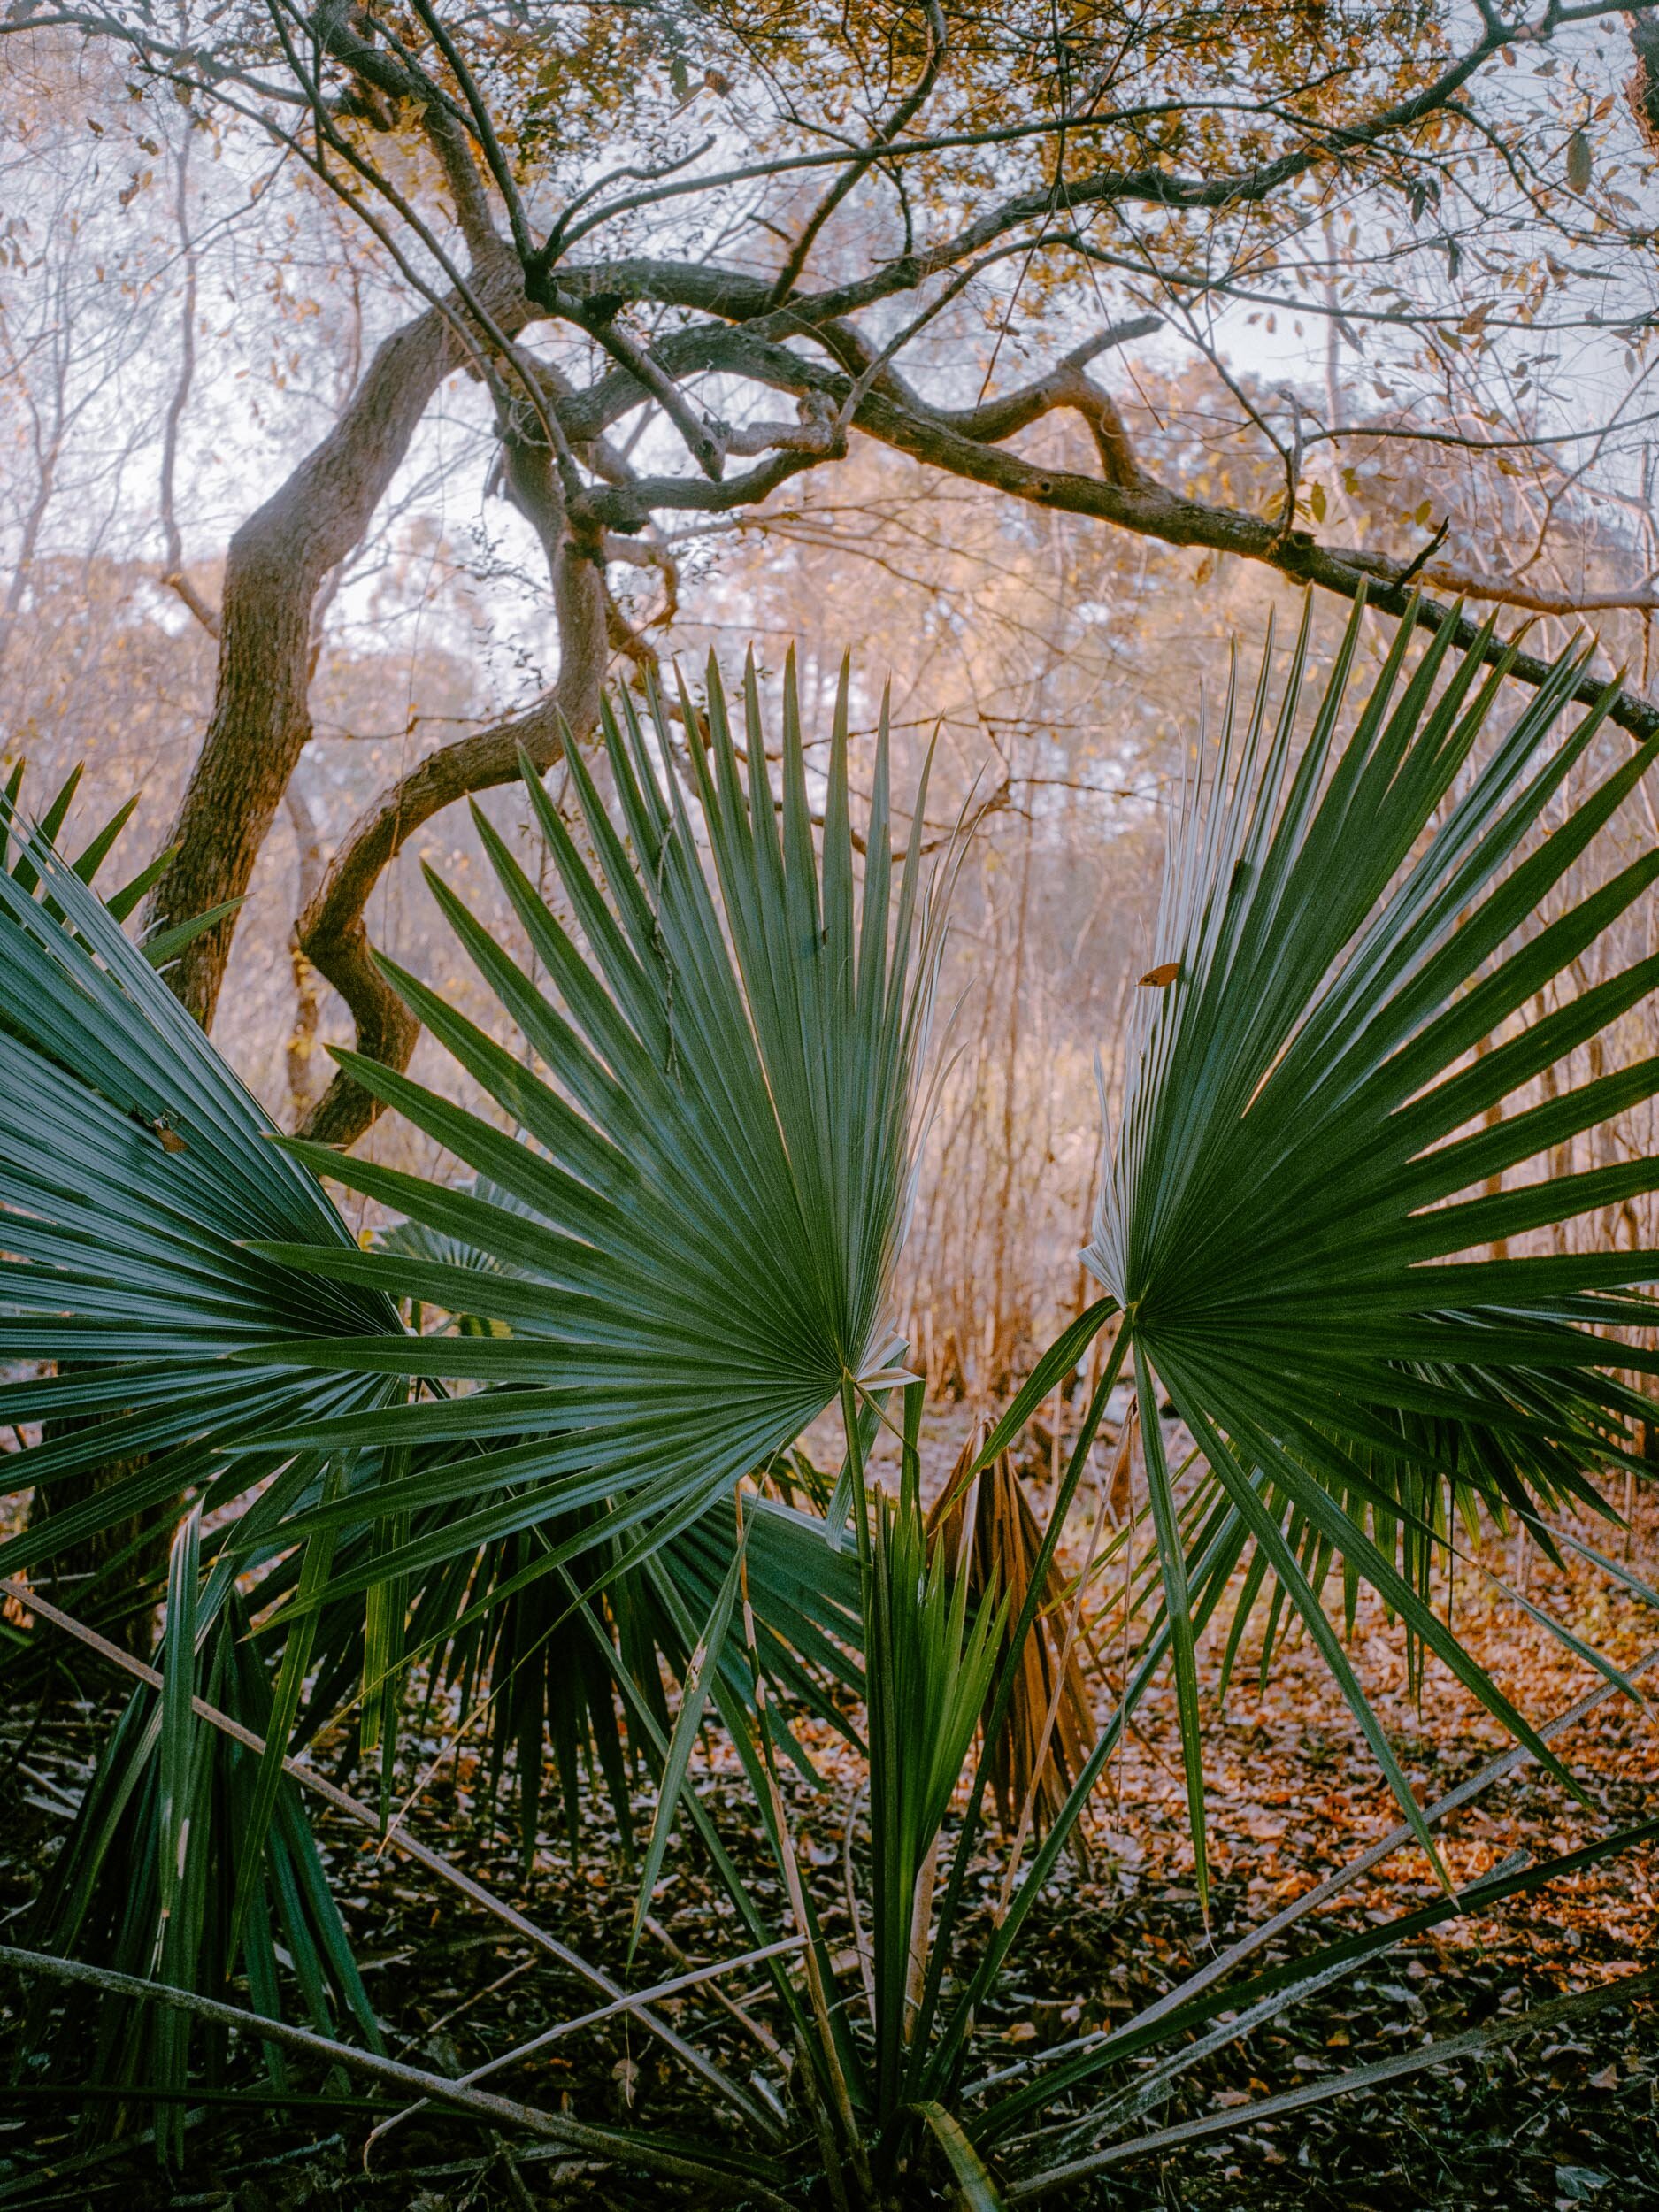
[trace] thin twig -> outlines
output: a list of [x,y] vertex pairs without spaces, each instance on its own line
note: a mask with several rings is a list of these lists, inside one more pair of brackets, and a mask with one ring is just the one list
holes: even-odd
[[[9,1946],[0,1946],[0,1964],[96,1989],[107,1995],[157,2002],[244,2033],[253,2039],[321,2058],[499,2124],[509,2125],[609,2161],[636,2163],[674,2177],[707,2183],[708,2170],[694,2159],[661,2148],[645,2134],[614,2132],[477,2089],[302,2027],[174,1986],[73,1960]],[[781,2208],[783,2201],[758,2177],[746,2185],[757,2200]]]
[[1429,2043],[1336,2077],[1130,2140],[1004,2186],[1003,2200],[1010,2206],[1031,2202],[1103,2170],[1149,2153],[1256,2125],[1261,2121],[1376,2086],[1418,2070],[1485,2054],[1519,2037],[1617,2003],[1625,2003],[1659,1985],[1659,1968],[1628,1976],[1595,1990],[1552,2001],[1492,2028],[1469,2032]]
[[[1403,1845],[1416,1841],[1416,1831],[1403,1822],[1365,1851],[1302,1894],[1134,2016],[1129,2025],[1135,2032],[1172,2010],[1182,2008],[1308,1912],[1343,1893]],[[1533,1758],[1535,1754],[1525,1744],[1517,1744],[1422,1811],[1424,1820],[1432,1825]],[[1103,2044],[1125,2031],[1113,2029],[1058,2045],[980,2079],[963,2094],[976,2097],[1038,2067]],[[1538,1737],[1545,1743],[1563,1733],[1620,1691],[1620,1685],[1606,1681],[1537,1730]],[[1659,1650],[1654,1650],[1624,1671],[1631,1681],[1659,1664]]]
[[[457,2078],[461,2085],[468,2086],[533,2055],[556,2041],[619,2015],[637,2012],[647,2005],[736,1970],[801,1948],[805,1939],[795,1935],[727,1960],[691,1970],[632,1996],[625,1996],[570,2020],[557,2023],[522,2045],[515,2046]],[[363,2157],[365,2172],[375,2143],[423,2108],[430,2100],[423,2099],[377,2124],[365,2142]]]
[[[627,1993],[609,1976],[427,1846],[400,1830],[394,1839],[399,1852],[450,1886],[610,1998],[624,1998]],[[0,1579],[0,1592],[62,1629],[118,1667],[157,1689],[162,1686],[159,1673],[23,1585]],[[747,2118],[769,2125],[749,2096],[704,2055],[648,2010],[638,2014],[642,2024]],[[282,1769],[294,1780],[377,1836],[381,1826],[378,1814],[307,1765],[285,1756]],[[265,1739],[197,1696],[191,1701],[196,1716],[258,1755],[265,1750]]]

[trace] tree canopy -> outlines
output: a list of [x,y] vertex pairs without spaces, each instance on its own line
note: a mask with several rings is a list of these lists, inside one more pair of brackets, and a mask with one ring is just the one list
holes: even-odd
[[[1643,656],[1653,607],[1647,388],[1655,294],[1653,11],[1557,5],[1013,6],[488,5],[449,16],[431,4],[108,7],[15,0],[5,22],[7,72],[58,119],[15,125],[14,174],[47,199],[80,97],[96,84],[111,120],[89,115],[106,224],[116,142],[131,159],[117,203],[171,202],[172,250],[125,288],[147,316],[180,307],[180,375],[156,426],[167,584],[219,641],[212,701],[153,910],[167,925],[242,898],[313,730],[311,692],[328,602],[455,380],[500,490],[534,532],[557,667],[511,711],[406,764],[305,886],[296,945],[347,999],[365,1051],[401,1066],[418,1033],[373,962],[364,917],[368,895],[403,843],[444,807],[591,735],[607,666],[653,667],[718,532],[758,543],[868,449],[1000,500],[1214,560],[1233,557],[1397,615],[1420,588],[1429,626],[1454,619],[1457,595],[1540,616],[1636,621]],[[213,591],[186,554],[174,480],[202,384],[196,361],[202,257],[230,234],[278,261],[271,288],[288,315],[266,373],[296,382],[321,338],[275,248],[305,235],[373,280],[384,308],[338,372],[324,432],[234,531]],[[13,357],[50,359],[50,304],[27,328],[27,273],[85,285],[80,204],[54,236],[13,219]],[[193,1012],[212,1018],[235,922],[231,912],[180,961],[174,984]],[[31,389],[37,499],[19,513],[13,618],[51,495],[51,419]],[[312,1134],[349,1141],[367,1125],[368,1094],[342,1077],[309,1118]],[[1655,712],[1630,689],[1611,718],[1643,737]],[[1514,672],[1536,683],[1546,659],[1524,650]]]

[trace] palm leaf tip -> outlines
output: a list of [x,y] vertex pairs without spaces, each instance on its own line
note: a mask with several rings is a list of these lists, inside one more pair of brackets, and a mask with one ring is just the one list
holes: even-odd
[[918,835],[894,865],[886,716],[872,748],[870,803],[854,821],[847,678],[843,676],[822,776],[809,769],[793,662],[785,670],[775,743],[752,665],[733,699],[711,665],[703,706],[681,698],[682,739],[657,693],[605,705],[602,766],[571,757],[574,821],[565,822],[532,772],[527,786],[561,897],[557,914],[497,833],[481,824],[488,859],[534,957],[535,973],[509,955],[441,880],[434,890],[468,954],[531,1049],[529,1067],[389,964],[388,976],[518,1131],[515,1137],[405,1078],[354,1059],[353,1072],[479,1179],[469,1187],[439,1185],[343,1157],[326,1171],[442,1239],[443,1261],[392,1249],[328,1257],[325,1272],[505,1324],[511,1336],[446,1335],[397,1350],[413,1371],[488,1383],[537,1383],[557,1399],[545,1466],[520,1454],[514,1474],[542,1487],[484,1505],[465,1532],[477,1540],[572,1503],[573,1482],[654,1530],[687,1525],[740,1476],[786,1446],[838,1395],[844,1376],[885,1388],[903,1371],[888,1318],[892,1275],[914,1180],[921,1083],[941,940],[940,908]]
[[[1659,1089],[1658,1061],[1528,1102],[1525,1087],[1652,985],[1645,963],[1601,982],[1578,1013],[1573,968],[1659,876],[1659,853],[1598,872],[1596,841],[1659,749],[1651,743],[1607,770],[1592,754],[1606,701],[1560,728],[1584,662],[1571,652],[1504,728],[1501,672],[1482,678],[1479,648],[1460,661],[1444,628],[1412,664],[1408,622],[1345,731],[1344,703],[1363,619],[1356,608],[1304,741],[1297,746],[1297,703],[1310,641],[1305,621],[1276,721],[1263,684],[1204,749],[1172,828],[1155,941],[1181,987],[1135,995],[1121,1111],[1109,1130],[1087,1264],[1123,1305],[1136,1346],[1240,1510],[1294,1609],[1320,1635],[1323,1560],[1369,1582],[1485,1703],[1525,1739],[1531,1732],[1428,1605],[1428,1569],[1458,1513],[1536,1514],[1592,1488],[1582,1471],[1618,1461],[1636,1397],[1611,1367],[1653,1372],[1659,1358],[1624,1333],[1657,1318],[1653,1250],[1509,1253],[1507,1242],[1659,1183],[1653,1161],[1502,1188],[1503,1175]],[[1393,1763],[1350,1674],[1344,1685],[1386,1767]],[[1553,996],[1558,1006],[1541,1041],[1527,1018]],[[1560,804],[1570,773],[1584,795]]]

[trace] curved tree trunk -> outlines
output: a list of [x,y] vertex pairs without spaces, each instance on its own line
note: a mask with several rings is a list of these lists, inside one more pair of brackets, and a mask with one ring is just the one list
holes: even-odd
[[[311,608],[323,578],[360,542],[439,385],[466,357],[452,319],[434,306],[383,341],[334,426],[232,538],[227,563],[214,710],[171,833],[179,852],[152,893],[148,918],[168,927],[246,894],[257,857],[311,731],[308,701]],[[204,1027],[211,1024],[236,923],[230,914],[192,942],[170,974],[174,992]],[[500,323],[519,328],[531,314],[513,264],[477,287]]]
[[[355,1021],[357,1050],[400,1071],[408,1064],[420,1025],[379,970],[364,918],[373,885],[411,835],[437,813],[465,796],[518,780],[521,752],[542,772],[562,754],[567,738],[583,742],[597,725],[609,637],[604,538],[590,518],[569,512],[546,446],[510,434],[502,448],[507,488],[541,540],[548,564],[559,641],[559,672],[552,690],[526,711],[435,750],[377,797],[354,824],[296,923],[296,945],[343,996]],[[342,1069],[302,1126],[316,1141],[348,1146],[366,1130],[379,1109],[366,1089]]]
[[[560,671],[554,690],[527,711],[435,751],[375,799],[348,833],[320,887],[296,923],[296,939],[305,956],[344,997],[356,1022],[356,1049],[397,1070],[408,1065],[420,1025],[379,971],[363,915],[373,886],[408,839],[434,815],[464,796],[518,780],[521,751],[542,772],[563,754],[566,736],[581,742],[596,726],[607,649],[607,613],[602,557],[566,536],[555,564],[555,598],[559,618]],[[303,1125],[303,1133],[319,1141],[349,1146],[367,1128],[379,1109],[366,1090],[342,1070]]]
[[[146,919],[163,928],[242,897],[311,732],[308,696],[312,666],[311,613],[325,576],[360,542],[439,385],[468,357],[452,319],[435,306],[409,322],[382,342],[333,428],[232,538],[227,563],[214,710],[168,841],[180,849],[152,894]],[[161,1509],[57,1555],[53,1584],[73,1593],[101,1572],[108,1578],[98,1609],[117,1640],[142,1654],[154,1638],[148,1598],[165,1567],[173,1515]],[[173,991],[204,1027],[211,1025],[236,921],[234,912],[194,941],[168,973]],[[502,325],[520,327],[532,316],[513,263],[504,257],[488,280],[474,285]],[[32,1501],[32,1523],[132,1472],[121,1463],[96,1469]]]

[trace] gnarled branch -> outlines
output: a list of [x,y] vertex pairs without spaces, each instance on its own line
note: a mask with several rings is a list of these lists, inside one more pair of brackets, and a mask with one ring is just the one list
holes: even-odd
[[[435,750],[386,790],[353,825],[295,926],[297,947],[343,997],[355,1020],[357,1049],[396,1069],[407,1066],[420,1025],[382,974],[369,938],[364,914],[373,887],[411,834],[457,799],[518,780],[521,752],[542,772],[562,755],[567,741],[584,741],[596,726],[607,655],[609,601],[604,584],[603,541],[591,518],[568,516],[546,448],[511,436],[503,447],[513,499],[535,524],[547,552],[560,643],[560,668],[553,690],[526,711]],[[303,1133],[319,1141],[349,1145],[369,1125],[380,1107],[342,1069],[303,1124]]]
[[[227,561],[215,708],[169,839],[180,850],[153,894],[149,918],[167,927],[245,894],[259,852],[311,729],[308,705],[311,606],[327,572],[358,544],[440,383],[462,363],[463,348],[447,315],[434,307],[385,339],[334,426],[272,496],[242,524],[231,541]],[[196,940],[180,956],[171,979],[177,995],[204,1025],[211,1024],[229,949],[234,920],[227,918]],[[497,316],[521,325],[532,312],[511,270],[487,280]]]

